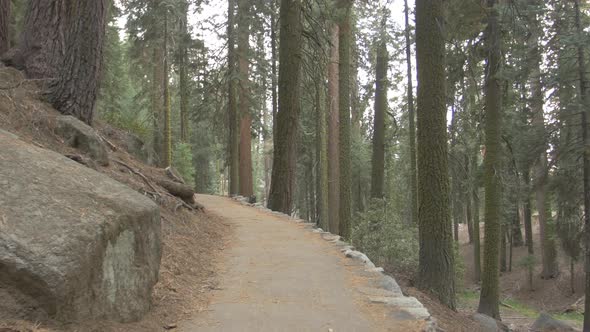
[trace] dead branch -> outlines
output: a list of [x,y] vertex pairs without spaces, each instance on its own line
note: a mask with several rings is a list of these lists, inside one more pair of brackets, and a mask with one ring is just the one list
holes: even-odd
[[106,143],[112,151],[117,151],[118,149],[115,145],[103,136],[99,134],[100,139]]
[[165,170],[166,173],[169,178],[176,182],[183,183],[181,184],[186,184],[185,182],[178,173],[178,172],[174,170],[171,166],[168,166]]
[[127,168],[128,169],[133,173],[141,177],[146,184],[159,196],[161,196],[161,195],[154,185],[150,182],[148,178],[144,175],[127,164],[119,160],[115,159],[114,160],[115,162]]

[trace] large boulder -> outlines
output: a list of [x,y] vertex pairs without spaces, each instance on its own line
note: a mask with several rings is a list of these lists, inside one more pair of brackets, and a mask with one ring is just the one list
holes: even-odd
[[504,324],[487,315],[477,313],[472,315],[472,319],[478,323],[480,328],[478,331],[485,332],[500,332],[509,331],[509,328]]
[[152,201],[117,181],[53,152],[29,144],[5,132],[0,130],[0,282],[34,300],[51,316],[58,320],[66,322],[90,319],[105,319],[123,322],[138,320],[150,309],[152,288],[157,281],[161,255],[161,235],[159,209]]
[[103,141],[94,129],[78,119],[72,116],[67,115],[57,116],[57,122],[56,133],[64,138],[67,144],[86,153],[94,160],[103,166],[107,166],[109,164],[108,151]]
[[157,165],[156,155],[153,149],[148,146],[140,137],[130,132],[121,130],[117,130],[107,124],[102,124],[101,132],[110,139],[115,139],[118,144],[126,151],[138,159],[149,165]]
[[577,331],[573,327],[562,321],[553,318],[545,313],[541,313],[539,317],[535,321],[531,327],[530,331],[539,332],[551,332],[553,331],[558,332]]

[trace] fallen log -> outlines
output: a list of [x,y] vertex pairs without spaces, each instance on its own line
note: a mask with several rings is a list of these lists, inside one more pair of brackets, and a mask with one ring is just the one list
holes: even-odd
[[166,180],[158,179],[157,182],[160,186],[167,190],[170,194],[179,198],[182,200],[184,206],[203,211],[204,210],[204,206],[194,200],[195,191],[191,187],[184,184],[179,183]]
[[169,193],[182,199],[186,202],[192,204],[194,201],[194,197],[195,193],[193,189],[186,185],[179,183],[162,179],[158,179],[157,182],[160,186],[167,190]]
[[153,186],[147,177],[140,172],[129,165],[119,160],[117,160],[115,159],[114,161],[122,166],[126,167],[129,170],[134,174],[135,174],[141,177],[146,184],[156,193],[157,193],[159,197],[160,194],[159,191]]
[[175,169],[170,166],[168,166],[165,170],[167,176],[174,181],[179,183],[186,184],[186,183]]

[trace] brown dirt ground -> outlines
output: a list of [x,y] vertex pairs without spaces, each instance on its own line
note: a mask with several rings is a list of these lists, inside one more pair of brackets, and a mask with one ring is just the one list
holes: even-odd
[[[159,280],[153,291],[153,309],[142,321],[129,324],[115,324],[107,322],[85,322],[81,324],[61,325],[51,320],[39,309],[30,304],[26,307],[5,295],[10,294],[10,290],[0,284],[0,331],[49,331],[56,330],[79,331],[162,331],[166,325],[174,325],[181,320],[207,308],[210,295],[218,283],[217,262],[227,243],[232,228],[219,219],[206,213],[190,211],[183,207],[179,207],[179,200],[171,195],[165,195],[165,190],[152,182],[163,196],[156,198],[147,193],[151,191],[142,179],[111,160],[116,159],[124,162],[148,177],[153,179],[165,177],[164,170],[148,166],[137,160],[121,148],[110,152],[111,163],[108,167],[93,166],[96,170],[113,178],[148,196],[158,203],[161,208],[161,217],[163,241],[163,250]],[[59,114],[48,105],[40,100],[39,93],[40,89],[39,82],[23,80],[22,73],[0,66],[0,129],[10,131],[29,143],[64,154],[81,154],[77,151],[65,145],[62,139],[54,134],[55,119]],[[111,143],[118,147],[123,145],[118,140],[117,130],[97,121],[95,128],[104,133],[108,130]]]
[[[500,279],[501,293],[501,301],[514,300],[535,310],[550,313],[562,313],[583,296],[584,286],[584,273],[582,260],[575,264],[574,275],[576,293],[572,294],[570,288],[569,259],[558,246],[558,258],[560,273],[557,278],[549,279],[541,279],[540,275],[542,268],[539,228],[537,220],[533,220],[533,241],[536,260],[535,271],[533,275],[533,281],[534,291],[530,291],[527,280],[528,276],[527,268],[518,263],[528,255],[527,248],[523,246],[513,248],[512,271],[501,273]],[[474,264],[473,245],[468,243],[468,237],[467,228],[461,225],[459,234],[460,252],[465,264],[464,288],[468,290],[479,290],[480,285],[474,282]],[[502,307],[501,314],[505,323],[512,324],[518,330],[526,330],[534,320],[506,307]],[[483,222],[480,226],[480,233],[483,241]],[[522,232],[524,237],[524,228]]]
[[402,272],[396,270],[392,268],[386,268],[386,270],[389,274],[393,275],[402,289],[403,293],[408,296],[412,296],[418,299],[429,311],[431,315],[435,317],[438,327],[444,331],[453,332],[468,332],[477,331],[479,326],[470,316],[473,312],[463,310],[453,311],[433,298],[430,294],[424,292],[414,287],[412,277],[406,271]]
[[[559,247],[559,264],[561,272],[557,278],[546,280],[540,278],[541,266],[539,232],[538,222],[534,221],[533,229],[534,249],[537,259],[533,282],[535,291],[531,292],[528,287],[527,276],[527,269],[518,263],[528,255],[526,247],[513,247],[513,260],[512,271],[502,273],[500,277],[501,292],[501,301],[514,300],[539,312],[562,313],[583,297],[584,283],[584,277],[583,262],[576,262],[574,276],[576,293],[572,294],[570,290],[570,283],[569,260]],[[406,271],[397,271],[393,266],[386,269],[396,277],[405,294],[418,298],[437,320],[440,327],[447,331],[476,331],[478,326],[470,317],[477,309],[477,301],[459,301],[457,313],[442,305],[427,294],[413,287],[412,275]],[[468,243],[468,237],[467,228],[461,225],[459,235],[460,253],[465,265],[465,273],[462,288],[456,291],[461,292],[466,290],[479,291],[480,285],[474,282],[473,245]],[[534,318],[505,306],[501,306],[502,321],[517,331],[528,331],[528,327],[534,322]],[[480,226],[483,246],[483,222]],[[578,327],[579,323],[569,321],[574,326]]]

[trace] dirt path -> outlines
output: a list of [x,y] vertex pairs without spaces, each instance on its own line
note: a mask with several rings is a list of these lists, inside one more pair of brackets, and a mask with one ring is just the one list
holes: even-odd
[[376,272],[367,270],[364,265],[344,256],[337,246],[323,239],[319,234],[311,232],[306,225],[254,208],[245,206],[231,199],[211,196],[199,196],[198,200],[205,206],[207,211],[222,218],[234,228],[234,241],[224,250],[226,256],[222,267],[220,284],[214,292],[209,309],[178,327],[183,331],[410,331],[422,331],[426,325],[424,317],[418,318],[394,305],[379,303],[396,296],[402,299],[409,299],[377,287]]

